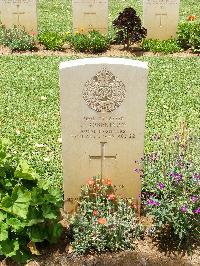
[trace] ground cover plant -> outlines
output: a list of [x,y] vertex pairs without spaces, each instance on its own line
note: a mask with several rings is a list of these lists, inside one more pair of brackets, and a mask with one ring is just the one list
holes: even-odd
[[180,46],[177,41],[178,40],[173,39],[161,41],[159,40],[148,39],[144,39],[142,43],[142,47],[144,51],[151,51],[155,53],[159,53],[158,52],[166,54],[170,53],[174,53],[179,52],[182,50]]
[[43,32],[39,34],[38,39],[40,43],[44,45],[44,47],[48,50],[62,50],[63,46],[66,41],[66,35],[61,33],[53,32],[47,31],[49,32]]
[[40,178],[32,168],[23,160],[9,154],[8,146],[8,141],[4,139],[0,139],[0,255],[14,260],[18,262],[24,262],[31,258],[31,253],[39,255],[39,252],[34,244],[47,240],[52,243],[56,241],[61,234],[62,228],[60,224],[58,224],[60,213],[59,209],[62,204],[62,197],[60,191],[55,189],[50,189],[47,184],[41,181]]
[[200,53],[200,20],[196,20],[196,17],[194,16],[189,16],[187,22],[180,23],[178,29],[178,34],[177,32],[178,38],[178,40],[177,40],[179,44],[183,49],[187,49],[190,48],[194,52]]
[[8,47],[12,50],[10,51],[24,51],[28,50],[31,51],[35,49],[36,47],[36,37],[34,32],[32,35],[31,35],[27,33],[24,29],[20,29],[14,26],[14,27],[10,29],[6,29],[4,26],[0,25],[0,44]]
[[116,195],[110,179],[103,179],[97,176],[98,177],[89,178],[88,183],[82,187],[78,207],[76,213],[71,220],[71,224],[70,224],[73,236],[73,240],[72,244],[74,252],[81,254],[97,251],[99,252],[108,251],[115,251],[131,249],[134,247],[134,240],[140,232],[140,228],[135,213],[136,205],[130,200],[119,199]]
[[188,129],[185,123],[182,123],[181,128],[177,133],[165,139],[165,144],[161,146],[159,144],[155,151],[146,155],[144,161],[143,192],[144,203],[146,207],[147,215],[152,215],[155,226],[155,232],[164,234],[166,231],[170,238],[174,238],[177,240],[179,248],[186,242],[189,250],[192,245],[192,241],[198,241],[200,238],[200,165],[200,158],[199,154],[200,142],[199,136],[190,134]]
[[109,37],[98,32],[93,30],[94,31],[91,31],[87,34],[83,34],[78,32],[74,34],[70,35],[68,35],[67,39],[75,51],[80,52],[100,53],[101,53],[107,50],[109,46],[110,42],[110,41]]

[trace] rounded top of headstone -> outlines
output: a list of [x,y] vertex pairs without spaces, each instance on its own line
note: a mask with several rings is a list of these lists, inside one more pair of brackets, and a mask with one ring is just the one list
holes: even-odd
[[62,62],[60,64],[59,70],[60,68],[60,70],[71,67],[74,67],[94,64],[94,65],[98,64],[102,64],[119,65],[123,65],[141,68],[146,69],[148,69],[148,63],[137,60],[128,59],[122,58],[116,58],[103,57],[99,58],[88,58],[73,60]]

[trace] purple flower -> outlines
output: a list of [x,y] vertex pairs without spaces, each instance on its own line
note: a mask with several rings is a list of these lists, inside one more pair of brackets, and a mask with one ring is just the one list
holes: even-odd
[[200,214],[200,207],[197,208],[197,209],[193,211],[193,213],[198,214]]
[[165,188],[165,185],[163,183],[159,182],[158,185],[161,190]]
[[187,211],[187,207],[188,206],[184,205],[181,207],[181,211],[184,213],[188,212]]
[[147,205],[154,206],[160,206],[160,203],[152,199],[148,199],[147,201]]
[[191,200],[194,204],[198,199],[198,196],[194,195],[191,196]]
[[172,172],[171,171],[170,175],[173,179],[174,177],[174,179],[177,184],[181,181],[183,176],[181,175],[183,174]]
[[196,173],[191,177],[194,179],[198,181],[199,179],[200,181],[200,174]]

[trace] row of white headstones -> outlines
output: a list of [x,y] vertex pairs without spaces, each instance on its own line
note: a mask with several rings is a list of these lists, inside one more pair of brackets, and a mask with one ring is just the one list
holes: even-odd
[[[176,34],[179,17],[179,8],[180,0],[143,0],[143,25],[147,30],[147,38],[158,39],[162,40],[166,39],[175,38]],[[72,0],[73,20],[73,28],[74,32],[87,32],[93,29],[100,31],[102,33],[108,33],[108,0]],[[24,27],[27,32],[37,34],[37,0],[0,0],[0,19],[3,25],[9,28],[14,25]]]

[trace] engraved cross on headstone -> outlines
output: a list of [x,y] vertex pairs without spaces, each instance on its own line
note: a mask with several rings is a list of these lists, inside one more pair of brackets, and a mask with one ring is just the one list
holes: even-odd
[[156,14],[154,15],[159,16],[160,21],[159,26],[162,27],[163,25],[162,21],[163,23],[163,17],[167,18],[165,17],[167,17],[167,13],[160,13],[162,14],[158,13],[160,14]]
[[89,158],[90,160],[93,159],[100,159],[101,161],[101,170],[100,175],[102,179],[103,177],[104,163],[105,159],[117,159],[117,154],[114,156],[106,156],[105,153],[105,146],[107,142],[100,142],[101,146],[101,155],[99,156],[90,156],[89,154]]
[[18,16],[17,19],[18,21],[17,22],[18,24],[16,25],[20,26],[20,16],[25,14],[25,12],[20,12],[19,9],[19,5],[17,5],[18,12],[17,10],[17,12],[13,12],[13,15],[17,15]]

